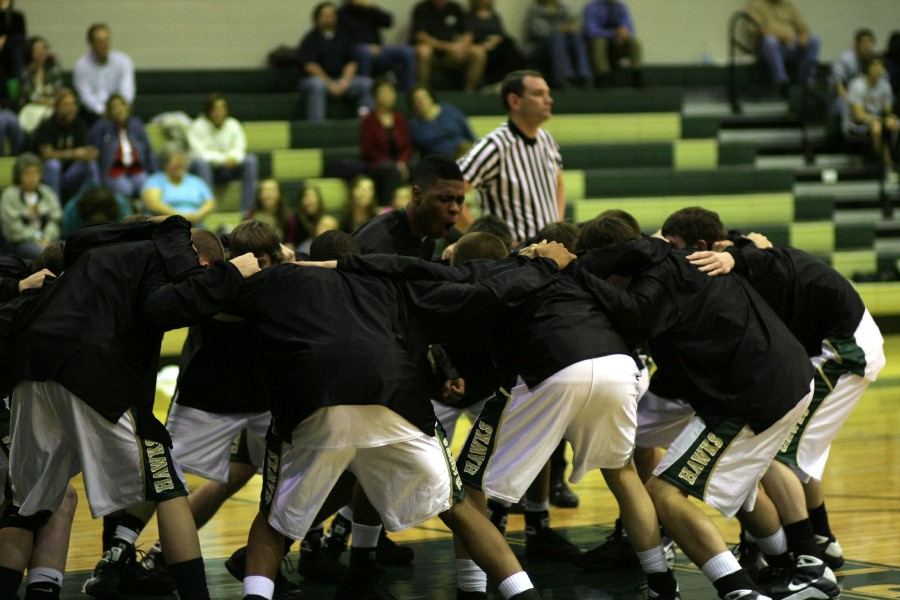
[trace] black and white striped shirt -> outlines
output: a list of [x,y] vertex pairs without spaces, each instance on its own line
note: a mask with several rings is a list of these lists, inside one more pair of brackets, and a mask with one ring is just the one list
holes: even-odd
[[547,131],[539,128],[536,139],[529,138],[509,120],[481,139],[459,162],[464,179],[478,190],[483,212],[496,215],[506,221],[512,231],[514,239],[525,240],[536,235],[545,225],[559,220],[557,201],[558,189],[558,175],[562,170],[562,160],[558,145]]

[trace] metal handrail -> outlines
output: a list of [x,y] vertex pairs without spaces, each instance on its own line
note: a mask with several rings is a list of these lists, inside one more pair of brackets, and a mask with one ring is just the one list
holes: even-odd
[[727,90],[729,100],[733,114],[740,114],[742,109],[738,95],[736,75],[737,61],[737,56],[736,51],[739,50],[749,54],[754,54],[755,49],[744,43],[738,38],[738,28],[743,24],[750,25],[760,32],[762,28],[758,21],[745,11],[737,11],[730,17],[729,24],[729,62],[728,67]]

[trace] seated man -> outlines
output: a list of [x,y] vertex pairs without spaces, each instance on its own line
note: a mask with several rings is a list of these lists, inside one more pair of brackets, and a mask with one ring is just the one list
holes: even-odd
[[874,54],[875,40],[874,32],[868,28],[862,28],[856,31],[854,38],[854,46],[842,53],[832,65],[829,80],[829,89],[832,105],[831,110],[834,115],[841,116],[844,112],[849,85],[852,80],[863,73],[864,63]]
[[397,45],[383,45],[382,40],[381,29],[391,27],[394,17],[388,12],[378,7],[370,0],[346,0],[338,10],[339,27],[347,31],[354,44],[359,75],[370,77],[392,72],[396,75],[397,89],[403,92],[409,91],[415,83],[415,53],[413,47],[407,44]]
[[78,114],[77,98],[71,89],[63,88],[56,94],[53,114],[39,126],[34,135],[34,145],[44,164],[43,180],[54,192],[58,198],[63,199],[63,192],[72,193],[85,183],[100,184],[99,169],[96,162],[99,154],[98,149],[90,144],[87,126]]
[[464,72],[463,90],[474,91],[480,85],[487,62],[487,52],[484,46],[473,44],[473,33],[465,28],[466,19],[464,12],[460,5],[452,0],[422,0],[413,9],[410,31],[410,41],[415,47],[416,56],[417,82],[421,85],[429,85],[433,67],[437,66],[450,70]]
[[602,85],[608,80],[613,67],[620,58],[627,57],[632,71],[632,85],[639,88],[642,84],[642,48],[640,43],[635,37],[635,28],[627,5],[620,0],[593,0],[584,8],[584,29],[597,79],[598,85]]
[[203,179],[210,188],[217,184],[240,178],[242,182],[242,189],[240,210],[245,213],[252,208],[256,194],[258,164],[256,155],[247,151],[246,135],[240,122],[229,115],[229,103],[223,96],[213,93],[208,96],[204,102],[202,114],[193,121],[188,131],[188,140],[192,155],[190,170]]
[[305,94],[307,119],[312,122],[320,122],[325,119],[327,98],[332,97],[340,98],[346,96],[356,100],[360,114],[366,113],[374,107],[374,101],[371,94],[372,78],[359,74],[352,41],[338,26],[337,6],[332,2],[322,2],[317,4],[312,13],[313,29],[307,33],[301,41],[298,52],[298,58],[305,76],[299,83],[299,90]]
[[134,68],[132,61],[129,56],[120,51],[111,49],[111,31],[107,25],[100,23],[90,25],[87,34],[87,40],[91,50],[76,61],[73,70],[73,84],[80,97],[85,118],[92,122],[101,117],[105,111],[107,99],[114,93],[120,94],[130,106],[134,102],[136,90]]
[[816,65],[820,48],[820,41],[818,37],[811,35],[808,26],[798,10],[790,0],[751,0],[746,11],[758,22],[760,29],[756,34],[757,56],[769,69],[774,86],[782,97],[787,98],[789,89],[789,79],[786,69],[786,63],[797,64],[799,73],[799,83],[810,86],[815,81]]

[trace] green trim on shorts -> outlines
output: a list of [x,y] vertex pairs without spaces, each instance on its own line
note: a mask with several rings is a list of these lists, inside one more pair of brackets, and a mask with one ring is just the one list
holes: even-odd
[[505,391],[496,391],[486,402],[478,418],[472,427],[457,461],[457,467],[463,481],[466,485],[482,491],[484,474],[495,447],[496,434],[499,430],[502,417],[509,398]]
[[229,460],[230,463],[242,464],[254,466],[250,456],[247,438],[247,429],[245,428],[240,431],[235,437],[232,443],[230,451]]
[[707,426],[702,430],[693,443],[673,464],[658,476],[690,495],[705,501],[708,482],[718,462],[746,425],[746,420],[742,418],[729,418],[712,427]]
[[[144,488],[144,499],[153,502],[160,502],[183,496],[188,496],[188,492],[184,483],[174,465],[170,450],[165,444],[153,440],[143,439],[135,433],[135,438],[140,450],[142,476]],[[131,409],[128,413],[136,432],[138,428],[137,423],[139,418],[136,409]]]
[[854,338],[826,338],[823,343],[829,345],[835,354],[835,358],[824,361],[815,372],[813,397],[809,406],[803,414],[799,423],[793,430],[780,449],[776,457],[778,461],[795,467],[798,466],[797,454],[803,438],[814,415],[842,376],[849,373],[861,377],[865,376],[866,359],[864,350],[859,346]]
[[465,497],[462,480],[457,469],[450,446],[450,442],[447,438],[444,428],[440,422],[435,420],[435,435],[444,452],[446,462],[451,480],[451,506],[459,503],[463,501]]
[[266,443],[263,472],[263,482],[260,499],[260,512],[268,518],[274,501],[280,477],[282,449],[284,443],[280,437],[273,434],[271,429],[266,439]]

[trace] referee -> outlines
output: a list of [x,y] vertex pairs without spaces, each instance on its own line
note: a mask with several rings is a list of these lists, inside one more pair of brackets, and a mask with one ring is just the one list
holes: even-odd
[[[466,184],[466,191],[477,187],[483,213],[497,215],[509,225],[515,239],[521,242],[536,235],[544,226],[564,218],[565,198],[562,175],[562,160],[558,146],[550,134],[540,126],[551,117],[553,100],[550,95],[550,88],[539,72],[530,70],[518,70],[507,75],[501,85],[501,97],[509,119],[480,140],[459,162]],[[464,231],[472,221],[472,215],[464,206],[457,226]]]

